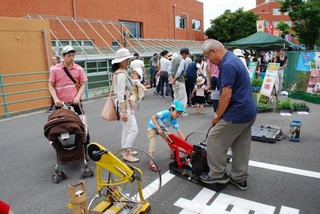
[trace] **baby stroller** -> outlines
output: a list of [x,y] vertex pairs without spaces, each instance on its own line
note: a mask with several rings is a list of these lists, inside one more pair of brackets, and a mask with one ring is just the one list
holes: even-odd
[[44,134],[54,148],[56,152],[57,159],[57,163],[55,167],[55,171],[52,176],[52,181],[59,184],[59,181],[67,179],[65,172],[59,169],[59,164],[67,164],[82,160],[84,161],[84,168],[81,175],[82,178],[91,177],[95,176],[92,170],[87,164],[86,137],[86,125],[82,121],[77,113],[74,111],[73,106],[63,105],[63,108],[54,110],[49,116],[47,122],[44,126]]

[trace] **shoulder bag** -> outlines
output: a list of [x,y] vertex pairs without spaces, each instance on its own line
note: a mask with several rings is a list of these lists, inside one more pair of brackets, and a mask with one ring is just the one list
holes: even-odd
[[[102,113],[101,115],[105,120],[110,121],[120,120],[120,115],[118,105],[118,100],[116,105],[115,102],[113,98],[111,96],[113,87],[113,83],[112,82],[111,90],[102,111]],[[129,79],[129,75],[125,72],[120,72],[113,74],[116,75],[119,73],[124,73]],[[115,80],[116,82],[116,77]]]
[[72,76],[66,67],[63,67],[63,69],[68,77],[72,80],[75,85],[75,86],[77,89],[78,91],[80,89],[81,85],[81,83],[76,81]]

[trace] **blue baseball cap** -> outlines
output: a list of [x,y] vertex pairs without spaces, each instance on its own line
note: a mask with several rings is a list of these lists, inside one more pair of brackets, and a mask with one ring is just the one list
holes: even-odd
[[177,111],[185,112],[185,109],[183,104],[182,101],[178,100],[176,100],[172,103],[171,107],[175,108],[176,112]]

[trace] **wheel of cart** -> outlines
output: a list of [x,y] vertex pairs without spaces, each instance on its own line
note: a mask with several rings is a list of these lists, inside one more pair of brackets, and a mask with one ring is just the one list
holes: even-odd
[[194,145],[202,144],[206,144],[207,137],[207,133],[200,131],[194,131],[196,132],[192,132],[185,138],[185,142],[186,141]]
[[[198,144],[203,146],[207,146],[207,142],[208,134],[210,130],[210,128],[207,133],[200,131],[196,131],[191,133],[187,136],[185,140],[190,143],[194,145],[198,145]],[[229,149],[227,153],[227,162],[231,162],[232,158],[232,152],[230,148]]]

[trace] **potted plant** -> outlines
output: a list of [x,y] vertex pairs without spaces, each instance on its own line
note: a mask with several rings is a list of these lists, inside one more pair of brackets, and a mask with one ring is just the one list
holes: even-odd
[[295,111],[302,111],[309,112],[310,109],[309,108],[305,102],[300,102],[302,103],[293,103],[294,112]]
[[271,104],[265,103],[258,103],[258,112],[260,113],[269,112],[273,111],[273,108],[269,105]]
[[251,86],[252,91],[260,91],[261,87],[263,83],[263,79],[259,77],[257,78],[252,79]]
[[279,112],[292,112],[294,108],[293,104],[290,99],[287,99],[283,101],[277,101],[276,103],[276,107]]

